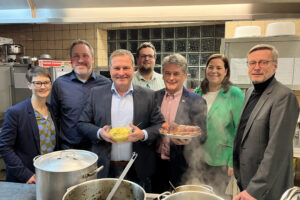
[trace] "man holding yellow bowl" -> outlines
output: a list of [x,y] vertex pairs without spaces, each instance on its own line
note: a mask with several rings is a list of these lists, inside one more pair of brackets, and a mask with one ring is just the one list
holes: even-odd
[[[104,165],[104,169],[98,175],[99,178],[108,177],[118,177],[123,170],[130,159],[133,151],[139,154],[132,168],[131,167],[126,178],[139,184],[147,191],[151,191],[151,185],[150,178],[153,174],[155,169],[155,142],[159,133],[159,129],[164,121],[163,117],[155,103],[154,94],[152,90],[131,84],[134,73],[134,58],[130,51],[120,49],[113,52],[110,57],[110,72],[113,83],[109,85],[96,87],[92,89],[88,102],[81,115],[78,124],[78,128],[81,133],[85,135],[93,142],[92,149],[99,157],[98,161],[98,165]],[[132,129],[128,137],[124,142],[116,142],[113,138],[110,132],[110,128],[119,128],[124,127]]]

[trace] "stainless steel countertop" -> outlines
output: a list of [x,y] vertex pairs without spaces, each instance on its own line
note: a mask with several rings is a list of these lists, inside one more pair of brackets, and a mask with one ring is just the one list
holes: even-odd
[[[11,182],[1,182],[0,180],[0,199],[7,200],[36,200],[36,185],[32,184],[15,183]],[[147,200],[152,200],[159,195],[155,194],[146,194]]]

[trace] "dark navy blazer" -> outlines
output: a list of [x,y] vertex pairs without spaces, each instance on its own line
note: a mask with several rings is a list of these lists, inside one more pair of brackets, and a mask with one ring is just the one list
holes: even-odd
[[[6,113],[5,119],[3,123],[2,130],[0,134],[0,154],[3,158],[6,164],[6,177],[7,181],[14,182],[21,182],[25,183],[35,172],[35,169],[33,165],[33,158],[38,155],[40,155],[40,140],[39,131],[33,108],[31,102],[31,98],[27,98],[26,100],[19,103],[9,108]],[[48,104],[47,105],[52,116],[53,116],[52,112]]]
[[[176,145],[171,142],[170,145],[170,163],[172,167],[171,170],[171,175],[170,179],[173,184],[178,185],[180,184],[181,178],[188,166],[187,162],[184,155],[189,155],[194,150],[193,146],[198,145],[205,142],[207,134],[206,119],[207,110],[206,101],[200,96],[190,91],[185,88],[183,88],[182,96],[180,100],[176,114],[175,121],[178,124],[199,126],[201,129],[201,136],[197,138],[200,140],[195,140],[189,145]],[[165,94],[165,88],[155,92],[155,97],[158,105],[160,108]]]

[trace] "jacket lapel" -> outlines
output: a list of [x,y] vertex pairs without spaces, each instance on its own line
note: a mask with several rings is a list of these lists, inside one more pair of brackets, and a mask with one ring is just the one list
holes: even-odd
[[27,104],[26,109],[29,117],[29,121],[32,122],[28,125],[31,126],[31,130],[32,130],[31,132],[33,136],[35,143],[35,145],[37,152],[41,153],[40,152],[40,136],[38,127],[35,115],[31,102],[31,98],[28,98],[27,100]]
[[189,95],[185,88],[183,88],[183,90],[181,98],[179,103],[178,108],[176,113],[175,122],[180,123],[181,118],[182,120],[182,115],[180,114],[185,114],[186,111],[184,110],[185,108],[185,106],[187,102],[188,95]]
[[111,110],[112,98],[112,94],[113,96],[111,89],[111,83],[108,87],[107,92],[107,96],[106,94],[103,101],[104,105],[103,109],[104,107],[105,109],[104,108],[105,112],[105,116],[106,120],[107,124],[106,122],[107,125],[111,125]]
[[[269,97],[273,89],[274,84],[275,84],[276,81],[275,78],[265,90],[257,103],[250,116],[245,128],[243,136],[241,143],[243,143],[244,140],[249,133],[249,130],[253,123],[256,118],[257,115],[262,108],[264,104],[265,104]],[[252,90],[247,97],[247,101],[244,106],[245,107],[250,97],[253,90]]]

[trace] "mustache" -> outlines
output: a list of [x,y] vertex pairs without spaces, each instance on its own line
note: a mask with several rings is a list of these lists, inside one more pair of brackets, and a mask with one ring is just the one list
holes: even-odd
[[83,66],[88,66],[88,64],[84,62],[80,62],[75,65],[76,66],[80,66],[85,65]]

